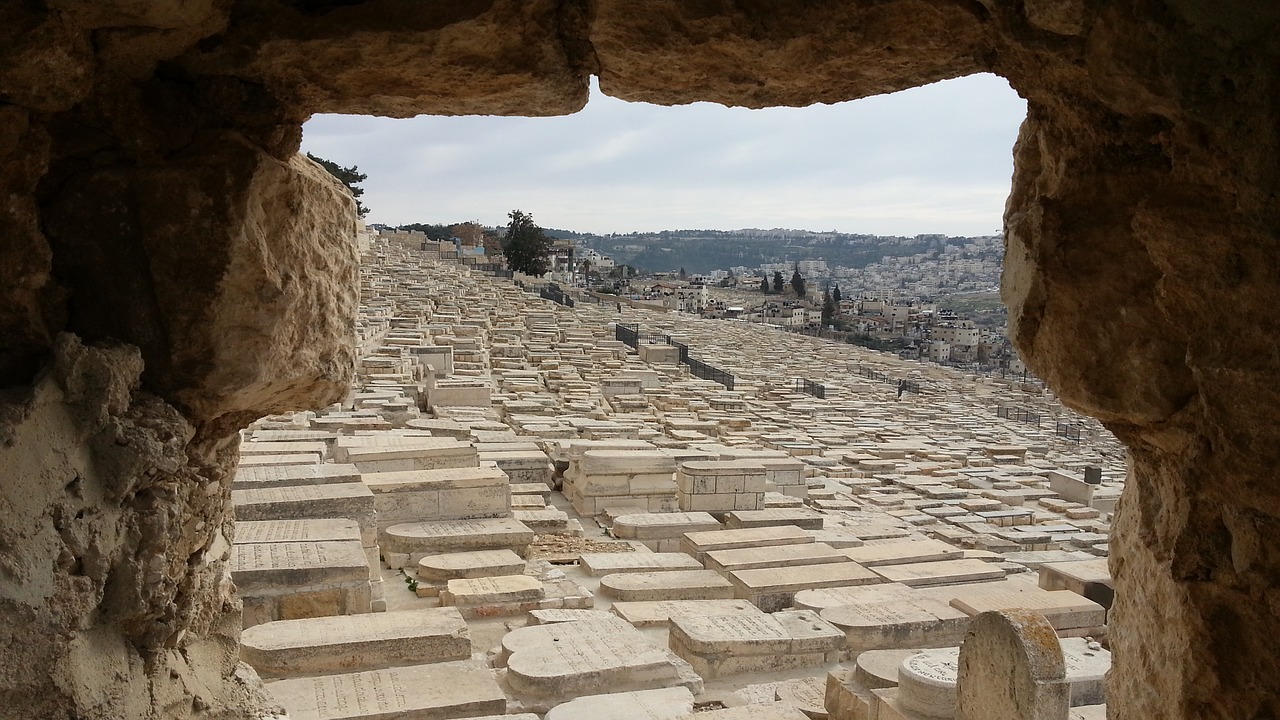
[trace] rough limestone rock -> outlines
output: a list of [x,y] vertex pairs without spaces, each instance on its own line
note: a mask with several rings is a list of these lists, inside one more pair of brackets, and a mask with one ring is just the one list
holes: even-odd
[[0,658],[3,662],[0,714],[6,717],[173,717],[204,709],[214,716],[235,717],[247,708],[270,707],[252,670],[239,663],[240,604],[224,574],[232,525],[227,510],[234,443],[198,441],[197,431],[176,408],[137,387],[144,366],[138,348],[114,342],[88,348],[70,334],[56,338],[53,362],[19,402],[4,405],[0,430],[4,520],[0,527]]
[[[3,477],[0,632],[23,635],[0,656],[0,707],[51,717],[188,717],[250,707],[233,665],[235,629],[219,623],[231,613],[203,560],[218,553],[231,433],[256,415],[331,400],[346,379],[355,288],[347,197],[295,155],[302,121],[315,112],[557,114],[581,108],[591,73],[617,97],[671,104],[703,100],[750,106],[840,101],[981,71],[1000,73],[1029,101],[1007,211],[1004,291],[1014,339],[1029,364],[1072,406],[1101,418],[1131,449],[1133,475],[1119,507],[1112,558],[1116,587],[1109,711],[1116,718],[1238,718],[1280,716],[1280,657],[1269,644],[1280,626],[1280,486],[1271,481],[1280,456],[1277,332],[1280,328],[1277,81],[1280,5],[1259,1],[889,0],[870,2],[543,0],[428,4],[398,0],[99,0],[0,4],[0,321],[1,453],[23,471]],[[125,394],[69,389],[75,357],[138,385]],[[127,418],[150,440],[146,451],[122,456],[94,440]],[[24,642],[35,626],[49,642]],[[32,430],[61,422],[58,434]]]

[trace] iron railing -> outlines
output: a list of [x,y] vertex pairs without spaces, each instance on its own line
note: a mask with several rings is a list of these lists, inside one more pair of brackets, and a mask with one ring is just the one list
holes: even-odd
[[1068,423],[1056,422],[1055,434],[1075,443],[1081,442],[1084,429],[1079,423]]
[[1042,416],[1025,408],[1009,405],[1001,405],[997,407],[997,416],[1003,418],[1031,425],[1040,428]]
[[826,395],[825,385],[808,379],[800,378],[796,378],[794,386],[795,392],[802,392],[821,399],[825,399]]

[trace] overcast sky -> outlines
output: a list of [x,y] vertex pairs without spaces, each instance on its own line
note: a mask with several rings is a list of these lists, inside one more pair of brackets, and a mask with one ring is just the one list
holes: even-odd
[[910,236],[922,233],[981,235],[999,232],[1012,171],[1012,147],[1026,106],[1001,77],[980,74],[898,93],[834,105],[750,110],[703,103],[674,107],[625,102],[602,95],[594,85],[588,106],[576,115],[552,118],[517,118],[482,116],[399,119],[327,115],[314,116],[304,127],[303,149],[366,173],[364,204],[372,209],[366,220],[396,225],[413,222],[448,223],[475,220],[487,225],[505,225],[510,209],[524,209],[543,227],[598,233],[684,229],[787,228]]

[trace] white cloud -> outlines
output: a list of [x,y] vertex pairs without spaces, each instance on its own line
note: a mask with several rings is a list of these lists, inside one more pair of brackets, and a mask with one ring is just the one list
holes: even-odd
[[562,118],[434,117],[399,119],[317,115],[304,128],[304,149],[366,173],[364,203],[372,209],[369,220],[386,223],[479,221],[500,226],[513,207],[531,212],[542,226],[597,232],[694,228],[786,227],[904,235],[921,233],[988,234],[999,229],[1012,171],[1011,149],[1026,106],[1000,77],[977,75],[893,94],[833,105],[752,110],[701,103],[671,108],[616,100],[594,92],[583,112]]

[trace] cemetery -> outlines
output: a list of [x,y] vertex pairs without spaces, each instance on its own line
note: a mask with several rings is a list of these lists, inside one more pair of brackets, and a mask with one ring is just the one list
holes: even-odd
[[[570,308],[431,254],[375,238],[362,258],[357,377],[344,400],[320,411],[267,416],[243,431],[231,498],[236,518],[230,573],[243,601],[242,658],[290,718],[466,718],[660,720],[702,716],[707,720],[929,720],[933,718],[1075,720],[1105,717],[1109,611],[1115,594],[1106,563],[1114,502],[1125,478],[1125,452],[1107,433],[1077,442],[997,414],[999,402],[1016,392],[1022,405],[1062,413],[1053,396],[857,348],[751,326],[583,301]],[[731,385],[695,376],[671,346],[619,342],[618,326],[638,327],[673,340],[733,378]],[[822,398],[794,391],[797,376],[823,383]],[[911,380],[921,391],[897,397],[897,378]]]

